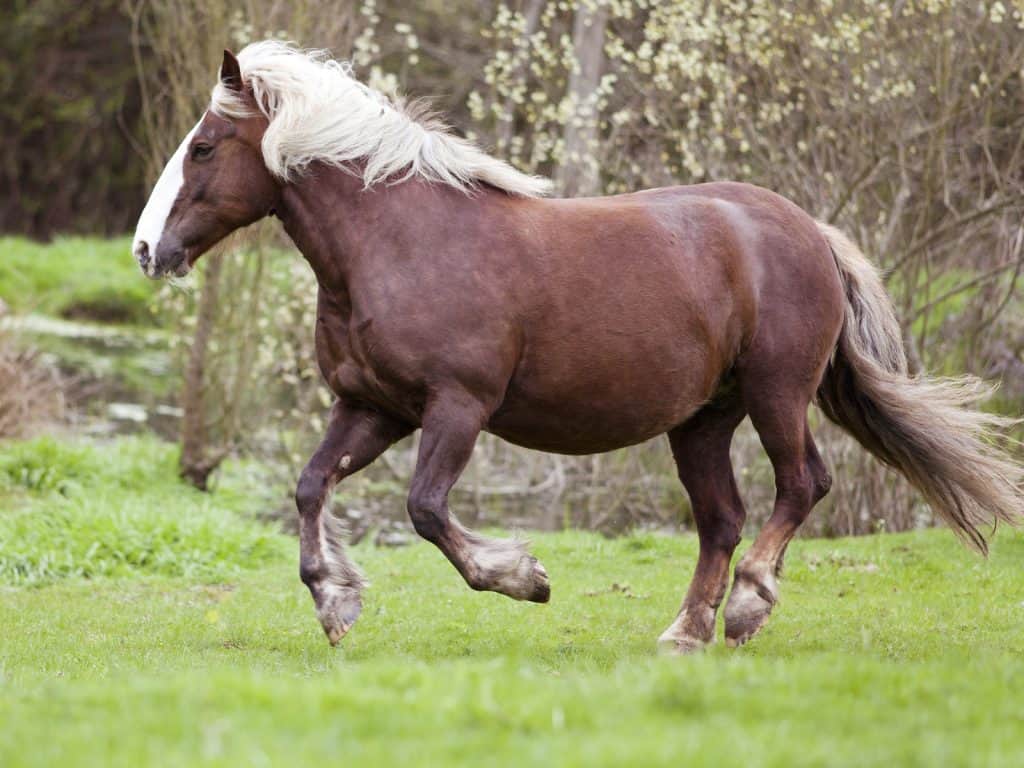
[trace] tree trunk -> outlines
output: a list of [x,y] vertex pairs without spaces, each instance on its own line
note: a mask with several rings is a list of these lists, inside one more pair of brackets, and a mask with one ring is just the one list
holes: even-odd
[[574,106],[573,115],[566,124],[563,135],[564,143],[564,156],[554,178],[559,189],[564,196],[583,196],[596,194],[601,191],[599,167],[595,154],[598,140],[598,115],[594,94],[600,82],[604,60],[604,34],[607,22],[607,10],[603,4],[592,9],[581,3],[575,15],[573,33],[574,52],[577,65],[570,76],[569,94]]
[[207,255],[200,295],[195,330],[185,371],[182,399],[183,416],[179,470],[182,477],[201,490],[206,490],[209,476],[225,457],[226,451],[221,448],[214,450],[207,443],[205,396],[205,374],[210,343],[216,322],[220,283],[224,254],[218,251]]

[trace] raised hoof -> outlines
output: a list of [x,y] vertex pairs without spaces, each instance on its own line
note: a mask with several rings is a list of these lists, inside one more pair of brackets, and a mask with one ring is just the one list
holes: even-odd
[[331,585],[321,590],[321,597],[317,602],[317,616],[331,645],[335,647],[349,631],[359,617],[362,607],[359,591],[351,588],[343,588]]
[[546,570],[537,559],[531,556],[532,563],[531,578],[533,585],[532,590],[527,598],[528,601],[539,603],[547,603],[550,599],[550,592],[551,594],[549,579]]
[[725,609],[725,627],[726,645],[731,648],[741,646],[757,634],[767,621],[777,598],[769,590],[741,577],[737,577]]
[[710,624],[710,629],[701,630],[684,610],[670,627],[666,629],[658,639],[657,644],[659,653],[666,655],[691,655],[701,651],[714,642],[714,618],[712,613]]
[[347,633],[351,627],[351,624],[342,624],[330,628],[324,627],[326,633],[330,644],[332,647],[336,646]]
[[550,586],[547,572],[534,556],[522,552],[515,552],[516,559],[502,567],[492,564],[486,575],[471,583],[474,589],[492,591],[505,595],[514,599],[542,603],[548,602],[550,598]]

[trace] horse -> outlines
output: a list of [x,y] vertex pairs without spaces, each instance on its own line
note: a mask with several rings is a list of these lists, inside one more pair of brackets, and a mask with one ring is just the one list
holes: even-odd
[[550,599],[549,575],[521,541],[479,536],[450,515],[447,499],[483,430],[526,448],[571,455],[611,451],[665,434],[691,505],[700,545],[694,575],[675,619],[658,640],[669,652],[690,653],[714,641],[716,614],[725,597],[746,516],[729,458],[736,426],[749,417],[772,464],[776,489],[773,511],[735,569],[723,616],[728,646],[741,645],[761,630],[779,599],[778,577],[787,545],[832,482],[807,423],[812,401],[878,459],[906,476],[931,506],[969,545],[986,552],[985,527],[1020,521],[1022,469],[996,438],[1012,421],[971,409],[981,385],[969,378],[937,379],[909,375],[899,322],[877,271],[850,239],[774,192],[744,183],[717,182],[594,198],[552,199],[548,180],[520,172],[395,99],[368,88],[326,52],[306,51],[279,41],[261,41],[224,56],[208,109],[172,155],[141,215],[131,250],[149,278],[187,274],[201,255],[232,231],[274,215],[314,271],[318,285],[315,338],[318,367],[335,397],[324,437],[299,477],[295,497],[299,520],[300,572],[330,644],[336,645],[359,617],[364,581],[345,553],[337,522],[324,507],[334,487],[418,428],[422,432],[406,508],[417,533],[438,547],[471,587],[542,604]]

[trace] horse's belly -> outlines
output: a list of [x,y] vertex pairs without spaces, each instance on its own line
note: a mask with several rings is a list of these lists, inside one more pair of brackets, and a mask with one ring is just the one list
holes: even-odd
[[[663,433],[685,421],[712,396],[723,368],[703,345],[682,345],[669,353],[657,354],[641,341],[636,346],[620,348],[609,353],[564,357],[547,365],[520,367],[508,390],[504,401],[486,426],[489,431],[511,442],[535,449],[568,454],[598,453],[638,443]],[[596,352],[591,345],[582,352]]]
[[[672,426],[685,420],[688,414],[680,414],[678,419],[621,425],[614,414],[605,414],[593,411],[572,413],[565,409],[554,409],[548,412],[538,409],[534,409],[521,417],[512,417],[504,414],[488,423],[487,430],[511,443],[535,450],[572,455],[601,453],[636,444],[668,431]],[[700,405],[695,403],[691,413]]]

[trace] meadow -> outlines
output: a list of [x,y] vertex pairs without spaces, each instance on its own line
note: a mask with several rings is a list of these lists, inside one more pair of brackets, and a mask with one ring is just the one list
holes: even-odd
[[737,651],[718,644],[699,657],[659,658],[653,641],[675,612],[696,556],[695,537],[639,534],[612,540],[581,531],[529,536],[552,577],[553,601],[543,607],[470,591],[440,554],[426,542],[393,549],[360,544],[353,553],[371,581],[362,618],[339,648],[328,647],[297,574],[297,543],[254,517],[268,502],[258,465],[232,462],[212,494],[201,494],[174,478],[175,448],[147,437],[98,442],[42,439],[6,445],[0,468],[0,766],[305,765],[327,762],[362,765],[758,766],[1017,765],[1024,746],[1024,715],[1014,694],[1024,682],[1024,535],[1001,530],[987,561],[963,549],[947,531],[794,542],[788,557],[781,602],[765,631]]

